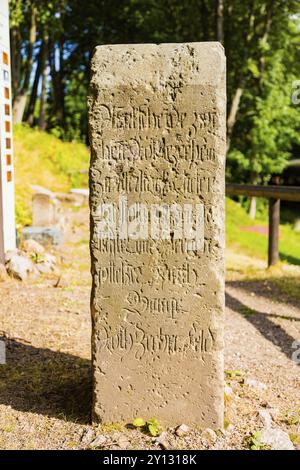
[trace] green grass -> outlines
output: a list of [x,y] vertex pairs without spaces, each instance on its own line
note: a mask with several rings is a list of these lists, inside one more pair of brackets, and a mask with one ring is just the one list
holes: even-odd
[[87,170],[89,165],[89,152],[86,146],[81,143],[74,142],[74,143],[63,142],[54,136],[44,132],[30,128],[24,125],[18,125],[14,127],[14,148],[15,170],[16,202],[16,219],[18,227],[31,223],[31,204],[32,192],[31,185],[39,185],[56,192],[67,192],[73,187],[87,187],[88,181],[88,175],[80,172],[83,170]]
[[[243,253],[252,257],[266,259],[268,247],[268,236],[264,234],[244,231],[245,228],[254,226],[265,227],[269,226],[266,219],[251,220],[247,213],[239,204],[228,198],[226,201],[226,246],[234,251]],[[290,224],[281,224],[280,229],[280,237],[279,248],[281,260],[292,264],[296,264],[300,265],[300,233],[296,233]]]

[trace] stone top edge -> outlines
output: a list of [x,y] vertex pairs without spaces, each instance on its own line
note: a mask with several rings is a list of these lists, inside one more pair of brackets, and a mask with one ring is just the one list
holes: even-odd
[[161,49],[175,49],[175,48],[188,46],[205,49],[204,48],[218,47],[225,55],[225,50],[223,46],[220,42],[216,41],[205,41],[201,42],[189,42],[167,43],[140,43],[118,44],[109,44],[99,45],[95,47],[95,51],[101,51],[105,49],[120,49],[118,50],[127,49],[144,49],[148,48]]
[[202,83],[215,87],[221,86],[225,89],[226,58],[223,46],[218,42],[188,42],[190,43],[128,44],[101,45],[95,48],[91,63],[91,83],[102,88],[120,85],[126,83],[135,86],[147,83],[154,84],[157,89],[163,87],[165,83],[173,80],[190,85]]
[[155,43],[122,43],[108,44],[104,44],[96,46],[96,48],[111,47],[137,47],[152,46],[159,47],[166,46],[170,46],[191,45],[193,46],[198,45],[202,46],[202,47],[206,45],[217,45],[224,49],[223,45],[218,41],[197,41],[193,42],[181,42],[175,43],[177,42]]

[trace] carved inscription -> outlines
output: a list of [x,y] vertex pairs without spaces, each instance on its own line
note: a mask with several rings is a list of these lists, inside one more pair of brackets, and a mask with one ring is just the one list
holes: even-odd
[[116,352],[122,354],[127,354],[133,351],[135,359],[142,359],[145,354],[154,354],[165,353],[168,355],[180,354],[185,356],[189,351],[202,358],[204,354],[212,350],[214,339],[214,335],[211,329],[199,329],[198,325],[194,323],[186,336],[165,332],[162,327],[158,327],[156,332],[153,334],[146,333],[141,324],[137,323],[134,328],[121,326],[116,335],[110,335],[108,331],[104,328],[101,332],[99,342],[101,351],[105,350],[111,353]]
[[[177,424],[175,416],[180,412],[187,422],[205,423],[214,428],[222,425],[223,410],[217,411],[216,400],[223,397],[221,320],[223,308],[224,206],[224,177],[225,125],[224,102],[225,90],[223,53],[218,45],[160,45],[107,46],[97,48],[93,61],[89,103],[89,122],[92,154],[90,172],[91,248],[93,284],[91,304],[93,324],[94,414],[105,421],[131,420],[135,415],[159,416],[164,423]],[[211,57],[214,62],[215,72],[211,68]]]

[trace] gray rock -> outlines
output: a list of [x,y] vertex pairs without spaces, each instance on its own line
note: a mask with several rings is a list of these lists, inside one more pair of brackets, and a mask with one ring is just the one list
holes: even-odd
[[63,242],[63,232],[57,227],[26,227],[22,230],[21,235],[24,240],[32,239],[44,246],[51,245],[61,245]]
[[259,410],[259,417],[260,417],[262,422],[265,427],[271,427],[272,425],[272,418],[269,411],[268,411],[264,409],[263,410]]
[[226,398],[232,398],[233,396],[233,391],[232,387],[228,386],[230,385],[225,384],[224,391],[224,395],[225,393]]
[[94,436],[94,432],[93,429],[90,428],[85,431],[84,432],[81,438],[82,445],[83,444],[88,444],[92,441]]
[[6,252],[4,256],[5,264],[6,264],[16,255],[25,255],[23,254],[25,253],[18,249],[14,249],[16,250],[10,250]]
[[165,431],[163,431],[160,435],[155,438],[155,442],[161,446],[164,450],[166,450],[170,447],[169,446],[167,439],[167,432]]
[[130,447],[130,442],[126,436],[122,436],[118,439],[117,444],[121,449],[128,449],[126,448]]
[[215,431],[210,428],[206,428],[203,432],[202,431],[201,438],[205,440],[210,444],[214,444],[217,440],[217,435]]
[[270,446],[272,450],[294,450],[294,447],[287,433],[278,428],[273,426],[272,416],[271,415],[271,411],[265,410],[260,410],[259,415],[262,421],[264,426],[261,432],[260,442],[265,445]]
[[291,441],[287,433],[278,428],[266,427],[262,430],[260,441],[265,445],[269,446],[274,450],[294,450],[294,446]]
[[45,253],[45,248],[35,240],[31,239],[25,239],[23,243],[23,250],[28,253],[33,253],[36,255],[40,255]]
[[257,380],[250,378],[245,378],[244,381],[244,385],[247,385],[258,390],[262,390],[263,391],[267,389],[267,385]]
[[40,273],[47,274],[48,274],[54,271],[55,269],[56,264],[56,260],[55,256],[45,253],[42,258],[42,259],[38,261],[36,266]]
[[12,256],[6,265],[7,271],[9,275],[22,281],[26,279],[32,274],[36,273],[36,270],[34,265],[32,261],[26,257],[21,255],[15,254],[17,255]]
[[103,435],[100,435],[96,437],[90,444],[91,447],[102,447],[108,440],[107,436]]
[[190,430],[189,426],[185,425],[186,424],[182,424],[176,429],[175,434],[180,437],[181,437],[187,434]]

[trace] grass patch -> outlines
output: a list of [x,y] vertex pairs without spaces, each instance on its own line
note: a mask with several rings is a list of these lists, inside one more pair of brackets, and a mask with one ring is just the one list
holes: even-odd
[[109,434],[115,432],[123,432],[125,428],[125,424],[120,422],[116,422],[114,423],[101,423],[99,426],[99,431],[104,434]]
[[73,143],[63,142],[54,136],[44,132],[30,128],[24,125],[15,125],[14,130],[15,184],[16,192],[16,220],[18,226],[23,226],[31,223],[31,200],[33,191],[30,185],[37,185],[42,186],[54,192],[67,192],[73,187],[87,187],[88,183],[88,175],[81,172],[88,169],[89,165],[89,153],[88,149],[84,144],[75,142]]
[[288,277],[286,276],[282,276],[282,277],[278,279],[274,279],[273,281],[278,288],[284,293],[288,295],[298,301],[300,301],[300,276],[292,276]]
[[[268,241],[268,236],[265,234],[246,231],[251,227],[259,226],[267,229],[268,225],[266,218],[252,221],[241,205],[226,197],[226,246],[234,251],[241,252],[252,257],[263,259],[267,259]],[[294,231],[291,224],[280,224],[280,240],[279,245],[280,259],[291,264],[300,265],[300,234]]]

